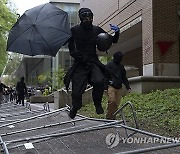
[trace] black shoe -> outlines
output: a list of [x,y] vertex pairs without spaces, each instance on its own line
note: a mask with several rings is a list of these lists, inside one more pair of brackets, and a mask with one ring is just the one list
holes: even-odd
[[104,112],[103,108],[101,107],[103,106],[99,106],[97,107],[96,108],[96,113],[99,114],[103,114]]
[[70,110],[69,115],[70,118],[73,119],[74,119],[77,113],[78,112],[74,110]]

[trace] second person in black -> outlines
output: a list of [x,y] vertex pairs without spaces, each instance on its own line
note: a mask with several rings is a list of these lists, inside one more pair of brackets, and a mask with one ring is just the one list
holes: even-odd
[[16,88],[18,99],[17,98],[17,103],[22,104],[24,107],[24,102],[25,94],[27,94],[27,89],[26,85],[24,81],[24,77],[21,77],[21,80],[17,83]]

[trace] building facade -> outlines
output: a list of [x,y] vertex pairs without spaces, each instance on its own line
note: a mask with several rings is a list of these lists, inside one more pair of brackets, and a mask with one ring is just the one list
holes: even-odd
[[[172,87],[180,87],[180,4],[179,0],[51,0],[50,2],[69,14],[70,27],[79,23],[78,11],[80,7],[88,7],[94,12],[94,24],[100,26],[109,33],[113,35],[113,31],[110,30],[109,24],[117,24],[120,28],[120,38],[117,44],[113,44],[107,54],[99,52],[99,55],[110,56],[117,51],[121,51],[124,55],[123,64],[132,68],[136,68],[136,78],[129,78],[132,87],[140,92],[148,92],[154,89],[162,89]],[[68,51],[67,45],[64,45],[59,51],[55,57],[49,57],[48,61],[38,60],[45,64],[37,64],[42,66],[45,68],[39,70],[34,67],[31,71],[31,75],[26,73],[29,81],[43,71],[48,70],[55,72],[61,67],[66,70],[73,64],[73,60]],[[166,83],[162,88],[160,83]],[[29,68],[33,66],[25,66]],[[28,62],[23,62],[28,65]]]
[[[53,82],[52,80],[53,87],[60,87],[60,84],[57,80],[56,82],[55,74],[58,70],[62,68],[66,71],[71,67],[74,60],[73,59],[69,54],[69,50],[68,49],[67,44],[65,45],[59,49],[59,51],[56,56],[52,58],[52,74]],[[79,23],[78,11],[80,6],[80,1],[78,0],[51,0],[50,2],[57,7],[67,12],[68,14],[70,27],[71,27]]]
[[[54,5],[63,10],[67,12],[68,13],[70,26],[71,27],[79,23],[78,11],[80,6],[80,1],[78,0],[51,0],[50,2]],[[69,54],[68,47],[67,49],[67,44],[61,48],[57,54],[56,57],[53,58],[53,72],[57,70],[58,70],[59,67],[65,68],[63,69],[68,70],[71,65],[72,65],[73,61],[72,57]]]
[[179,29],[180,21],[180,1],[176,0],[110,0],[112,1],[106,0],[101,1],[91,0],[92,1],[85,0],[81,0],[81,7],[87,7],[91,8],[94,13],[94,23],[100,26],[106,30],[111,33],[109,26],[110,23],[118,25],[120,28],[120,33],[121,31],[119,42],[117,45],[113,46],[109,52],[112,54],[114,51],[118,50],[122,51],[125,55],[124,62],[127,65],[134,65],[138,67],[140,71],[140,75],[147,76],[179,76],[180,68],[180,53],[179,49],[180,35]]
[[[80,0],[81,7],[87,7],[93,10],[94,16],[94,24],[98,25],[104,29],[109,33],[112,33],[109,26],[110,23],[118,25],[120,28],[120,38],[118,43],[111,47],[109,51],[110,56],[116,51],[120,51],[124,53],[123,64],[127,65],[134,66],[139,69],[139,78],[133,79],[129,79],[133,87],[134,83],[136,85],[141,82],[140,91],[144,91],[143,83],[150,83],[145,86],[154,85],[150,86],[151,90],[160,88],[155,86],[157,81],[163,83],[168,81],[167,87],[163,88],[176,87],[180,87],[180,0],[110,0],[99,0],[101,1],[93,0]],[[169,83],[174,83],[173,86],[169,86],[168,87]]]
[[19,79],[23,76],[24,76],[26,81],[27,85],[32,86],[39,86],[38,83],[38,77],[40,74],[44,74],[51,70],[51,57],[49,56],[40,55],[32,57],[31,56],[23,55],[22,61],[21,62],[19,66],[15,72],[14,75],[15,76]]

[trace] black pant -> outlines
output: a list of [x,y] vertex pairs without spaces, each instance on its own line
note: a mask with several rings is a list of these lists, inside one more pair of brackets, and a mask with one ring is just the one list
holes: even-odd
[[24,107],[24,97],[25,99],[24,94],[18,93],[18,96],[17,103],[21,104],[21,102]]
[[72,102],[73,110],[79,110],[82,106],[82,95],[86,89],[87,83],[91,83],[91,84],[93,87],[92,96],[95,107],[101,106],[102,96],[103,98],[104,86],[104,77],[101,69],[95,64],[91,64],[90,66],[80,65],[77,66],[76,69],[73,74],[72,81]]
[[9,98],[10,102],[14,101],[13,100],[13,95],[14,94],[10,93]]

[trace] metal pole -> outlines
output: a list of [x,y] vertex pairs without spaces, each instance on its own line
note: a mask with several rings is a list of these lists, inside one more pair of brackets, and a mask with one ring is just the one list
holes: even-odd
[[123,152],[117,153],[115,154],[136,154],[148,152],[159,150],[171,148],[175,147],[180,146],[180,143],[173,143],[171,144],[165,145],[153,147],[147,148],[136,150]]
[[[11,122],[18,120],[19,120],[21,119],[11,120],[4,119],[6,120],[0,120],[0,123]],[[3,116],[2,118],[4,118]]]
[[[113,114],[116,115],[119,113],[121,113],[121,115],[123,122],[124,125],[127,125],[126,119],[123,111],[124,109],[125,108],[129,105],[132,112],[134,121],[135,122],[135,126],[138,130],[139,127],[137,121],[135,110],[133,104],[129,101],[127,102],[119,109]],[[125,130],[127,137],[133,136],[136,132],[130,133],[129,134],[126,128],[125,129]]]
[[50,124],[42,126],[32,128],[23,130],[16,131],[12,132],[8,132],[8,133],[1,134],[1,136],[5,136],[15,134],[21,133],[29,131],[37,130],[38,129],[51,127],[59,125],[68,124],[66,123],[76,122],[84,120],[86,120],[86,118],[82,118],[80,119],[74,120],[62,122],[58,123]]
[[125,104],[113,114],[116,115],[120,112],[123,112],[123,109],[128,105],[129,105],[133,114],[133,116],[135,123],[137,129],[138,127],[137,121],[136,114],[133,104],[129,101],[127,102],[125,103],[127,104]]
[[122,121],[116,120],[103,119],[93,118],[88,117],[78,114],[76,115],[83,118],[86,118],[88,120],[98,121],[103,122],[119,122],[120,123],[124,121],[120,120]]
[[30,110],[31,112],[31,104],[28,102],[26,102],[26,108]]
[[1,135],[0,138],[0,144],[2,144],[3,149],[1,150],[3,150],[5,154],[9,154],[7,147],[5,143],[6,142],[3,142]]
[[[57,132],[58,131],[51,132],[51,134],[56,134],[54,133],[58,134],[56,133],[61,132],[65,130],[66,132],[68,129],[72,129],[73,128],[74,129],[75,128],[79,129],[77,128],[81,128],[79,127],[84,125],[80,125],[78,126],[70,127],[66,129],[67,128],[62,129]],[[33,144],[34,143],[38,143],[42,141],[47,141],[49,139],[53,139],[51,137],[47,137],[47,138],[38,139],[30,142]],[[24,142],[23,144],[21,143],[22,144],[17,144],[14,146],[9,147],[8,149],[12,149],[20,147],[24,145]],[[17,141],[15,139],[13,142],[9,141],[5,141],[9,144],[14,143],[16,142],[19,142],[19,138]]]
[[[9,150],[21,147],[22,146],[24,146],[24,143],[22,144],[22,143],[14,146],[8,147]],[[41,139],[31,142],[33,145],[33,143],[37,143],[48,140],[50,138],[45,138],[47,139]]]
[[[23,119],[17,119],[9,120],[5,119],[5,120],[0,119],[0,123],[11,122],[13,122],[18,121]],[[42,110],[35,110],[30,112],[31,114],[40,113],[41,111],[45,111],[41,109]],[[8,118],[5,116],[1,116],[0,118]]]
[[160,139],[165,139],[169,141],[176,142],[178,142],[172,139],[167,137],[166,137],[155,134],[149,132],[134,128],[121,124],[117,124],[120,126],[114,126],[117,127],[122,127],[136,132],[146,135],[153,137],[156,137]]
[[[114,120],[104,119],[92,118],[78,114],[76,115],[83,118],[86,118],[88,120],[98,121],[105,122],[118,122],[116,121],[121,122],[123,121]],[[65,110],[69,111],[70,106],[66,104],[67,109]]]
[[45,103],[44,103],[43,107],[45,111],[50,112],[50,110],[49,103],[47,102]]
[[57,110],[56,110],[46,113],[38,115],[33,117],[28,117],[30,118],[23,119],[13,122],[6,124],[0,126],[0,128],[5,127],[10,125],[19,123],[30,120],[35,119],[39,117],[40,117],[54,113],[61,111],[66,110],[66,108],[62,108]]
[[60,136],[58,137],[64,136],[68,136],[68,135],[80,133],[85,132],[97,130],[103,129],[110,128],[114,125],[120,123],[118,122],[110,122],[112,123],[103,124],[95,126],[84,128],[82,129],[69,132],[60,133],[45,135],[32,137],[30,138],[26,138],[15,140],[9,141],[8,143],[20,142],[24,141],[28,141],[33,140],[47,138],[52,137],[56,137]]

